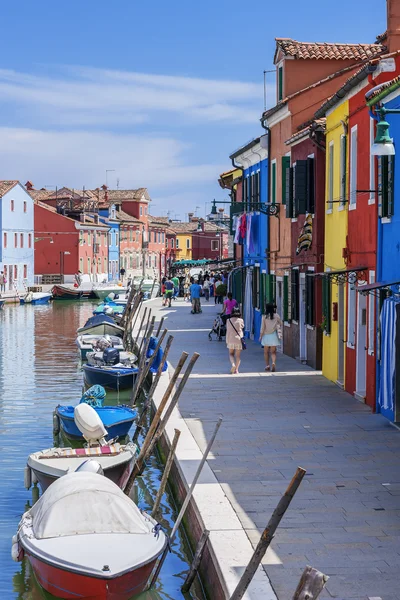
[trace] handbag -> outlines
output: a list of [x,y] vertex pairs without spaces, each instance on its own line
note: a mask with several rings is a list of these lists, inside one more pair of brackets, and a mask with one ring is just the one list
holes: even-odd
[[[242,350],[246,350],[247,348],[247,346],[244,337],[241,337],[240,339],[242,347]],[[239,335],[239,333],[234,325],[231,320],[232,319],[229,319],[231,324],[235,331],[236,331],[237,335]]]

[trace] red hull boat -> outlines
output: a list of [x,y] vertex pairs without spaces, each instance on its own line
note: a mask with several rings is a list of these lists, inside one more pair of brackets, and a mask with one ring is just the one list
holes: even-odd
[[54,298],[61,299],[73,299],[77,300],[93,298],[95,297],[91,289],[71,288],[67,286],[59,285],[54,285],[51,291]]
[[100,474],[88,472],[73,472],[62,477],[53,483],[34,506],[24,514],[13,542],[12,555],[15,560],[21,560],[26,553],[38,581],[43,588],[54,596],[68,600],[130,600],[144,591],[156,562],[166,547],[167,539],[155,520],[141,511],[114,483]]

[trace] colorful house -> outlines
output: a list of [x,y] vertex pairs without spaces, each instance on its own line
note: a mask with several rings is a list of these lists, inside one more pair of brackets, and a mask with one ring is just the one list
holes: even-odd
[[117,217],[117,204],[109,202],[108,188],[104,184],[100,190],[92,190],[98,193],[99,199],[98,209],[100,222],[108,226],[109,227],[108,238],[108,278],[111,282],[119,279],[120,261],[119,251],[120,223]]
[[0,269],[6,277],[6,291],[24,290],[24,286],[31,286],[34,282],[34,214],[33,201],[23,186],[16,180],[0,180],[0,231],[1,235],[0,250]]

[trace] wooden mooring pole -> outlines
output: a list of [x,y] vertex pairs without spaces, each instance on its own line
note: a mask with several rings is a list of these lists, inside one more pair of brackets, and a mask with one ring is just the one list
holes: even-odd
[[242,599],[254,576],[272,540],[277,528],[306,473],[304,469],[298,467],[295,474],[292,479],[274,511],[267,526],[264,530],[257,546],[250,561],[243,574],[235,590],[229,600],[238,600]]
[[197,574],[201,561],[206,544],[210,534],[209,530],[205,529],[197,545],[193,560],[188,574],[182,587],[181,586],[181,591],[184,593],[188,592]]
[[180,436],[181,430],[175,429],[175,433],[164,469],[160,485],[152,511],[151,516],[154,517],[158,511],[161,501],[163,495],[165,490],[169,475],[173,462],[177,445]]
[[[192,483],[188,491],[173,528],[169,537],[170,543],[171,545],[180,525],[192,496],[196,485],[215,439],[223,420],[220,418],[217,423],[213,433],[208,443],[205,451],[198,467]],[[158,577],[168,551],[168,546],[164,551],[160,559],[149,586],[149,590],[154,584]]]

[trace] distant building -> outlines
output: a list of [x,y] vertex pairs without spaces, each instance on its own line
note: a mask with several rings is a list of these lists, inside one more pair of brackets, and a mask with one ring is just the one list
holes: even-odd
[[6,286],[6,291],[23,290],[25,285],[30,287],[34,282],[34,218],[33,201],[22,185],[17,181],[0,180],[0,229],[1,233],[0,254],[0,271],[4,272],[7,281]]

